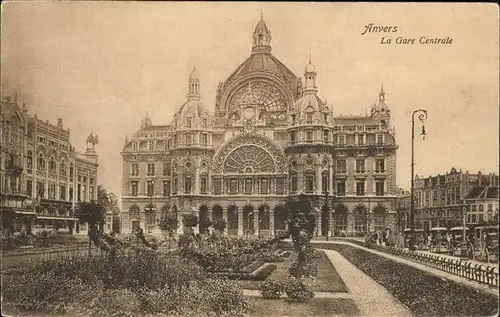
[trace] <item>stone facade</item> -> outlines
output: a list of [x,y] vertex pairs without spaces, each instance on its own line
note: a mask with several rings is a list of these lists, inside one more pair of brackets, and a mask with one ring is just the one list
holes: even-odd
[[[383,87],[379,93],[378,100],[366,116],[344,116],[334,114],[333,107],[318,97],[317,73],[311,59],[306,67],[303,80],[297,77],[271,53],[271,33],[262,19],[254,29],[252,55],[232,73],[225,82],[218,83],[214,114],[207,110],[200,97],[201,81],[195,68],[189,77],[187,101],[177,111],[170,125],[154,125],[148,115],[142,120],[141,127],[130,140],[126,139],[123,150],[122,225],[123,232],[129,232],[138,226],[151,233],[159,233],[158,221],[170,211],[179,216],[192,213],[202,218],[225,219],[228,225],[227,233],[236,235],[251,234],[272,235],[281,230],[287,230],[282,205],[288,197],[304,193],[314,201],[317,236],[337,234],[363,234],[370,231],[396,227],[396,151],[395,130],[390,126],[391,112],[386,102]],[[206,232],[200,226],[197,231]]]

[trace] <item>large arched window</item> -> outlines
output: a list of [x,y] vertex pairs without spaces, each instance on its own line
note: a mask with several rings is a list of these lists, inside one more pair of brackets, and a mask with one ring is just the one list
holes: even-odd
[[315,189],[315,176],[313,171],[305,171],[304,174],[304,189],[306,193],[312,193]]
[[61,160],[59,167],[59,173],[61,177],[66,177],[67,175],[67,171],[66,164],[64,160]]
[[327,171],[323,171],[322,174],[322,193],[324,194],[328,192],[329,190],[329,172]]
[[374,230],[377,231],[381,231],[385,229],[385,223],[386,213],[386,209],[382,206],[378,206],[374,208]]
[[130,206],[129,211],[129,215],[130,219],[139,219],[140,217],[140,208],[136,205],[134,204]]
[[57,170],[57,165],[54,157],[52,156],[49,161],[49,173],[54,174],[56,174]]
[[45,159],[42,153],[39,153],[37,159],[37,170],[41,172],[44,172],[46,167],[45,166]]

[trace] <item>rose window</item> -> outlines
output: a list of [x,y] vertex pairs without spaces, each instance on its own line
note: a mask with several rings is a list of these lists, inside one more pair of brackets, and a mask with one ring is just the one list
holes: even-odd
[[258,146],[249,145],[247,146],[243,146],[236,149],[228,156],[224,163],[224,171],[227,173],[275,173],[275,164],[270,154]]

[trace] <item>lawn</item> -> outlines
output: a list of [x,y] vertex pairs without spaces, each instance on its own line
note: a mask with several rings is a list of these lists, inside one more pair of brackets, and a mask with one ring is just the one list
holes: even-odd
[[[315,281],[311,281],[307,283],[311,288],[312,291],[317,292],[334,292],[347,293],[348,291],[339,274],[323,251],[319,251],[320,257],[317,261],[318,267],[318,277]],[[272,278],[283,281],[288,279],[289,275],[288,269],[296,254],[293,251],[290,256],[284,259],[284,262],[276,262],[274,263],[277,267],[265,280]],[[259,290],[261,285],[265,281],[237,281],[243,289]]]
[[248,300],[251,306],[250,316],[292,316],[296,317],[301,316],[359,316],[360,313],[353,299],[342,299],[314,298],[304,303],[294,303],[288,302],[284,299],[274,300],[267,300],[257,297],[247,297]]
[[498,314],[498,297],[457,283],[434,275],[423,270],[401,263],[396,262],[379,255],[352,246],[339,244],[314,244],[319,248],[336,250],[349,261],[384,287],[395,297],[404,304],[417,316],[493,316]]

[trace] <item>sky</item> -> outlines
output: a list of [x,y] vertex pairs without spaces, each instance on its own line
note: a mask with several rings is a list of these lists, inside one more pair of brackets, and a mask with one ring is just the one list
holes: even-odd
[[[426,138],[417,137],[415,143],[415,174],[427,176],[448,172],[453,167],[471,172],[499,173],[499,14],[497,5],[456,3],[434,4],[325,3],[187,2],[25,2],[3,1],[1,13],[1,82],[3,95],[18,93],[18,100],[27,102],[30,114],[55,123],[62,116],[64,127],[71,129],[71,141],[77,149],[85,150],[85,139],[91,132],[99,135],[99,184],[121,196],[121,152],[125,139],[139,129],[141,120],[147,111],[155,124],[169,124],[175,112],[186,99],[188,75],[195,65],[200,76],[202,100],[210,110],[214,108],[217,83],[226,79],[251,53],[252,33],[261,13],[273,36],[271,44],[273,54],[298,76],[302,76],[310,53],[318,74],[319,96],[333,106],[335,114],[364,114],[377,98],[382,83],[396,132],[397,152],[397,184],[408,189],[410,183],[411,137],[411,112],[420,108],[427,109]],[[362,34],[371,22],[375,26],[397,26],[397,32]],[[422,37],[452,37],[453,44],[417,44]],[[398,36],[416,39],[416,44],[395,44]],[[393,39],[391,44],[381,44],[382,37]],[[420,132],[420,123],[416,123],[416,134]]]

